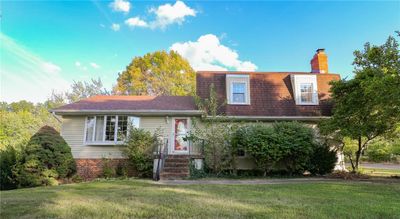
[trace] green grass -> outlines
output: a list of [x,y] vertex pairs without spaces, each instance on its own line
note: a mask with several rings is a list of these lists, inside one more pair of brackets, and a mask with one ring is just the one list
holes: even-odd
[[362,173],[365,174],[372,176],[380,176],[385,177],[396,176],[400,176],[400,170],[396,169],[386,169],[372,168],[368,168],[362,167],[361,170]]
[[154,184],[149,181],[133,180],[114,180],[112,181],[100,181],[51,187],[45,187],[7,191],[1,191],[1,205],[0,218],[227,218],[327,218],[400,218],[400,184],[396,183],[383,184],[379,183],[357,182],[321,182],[273,185],[199,185],[171,186]]

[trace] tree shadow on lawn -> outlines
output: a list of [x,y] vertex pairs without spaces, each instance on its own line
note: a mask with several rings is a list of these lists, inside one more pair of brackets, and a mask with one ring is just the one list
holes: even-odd
[[[199,217],[204,218],[227,217],[254,217],[258,218],[273,217],[304,218],[315,217],[323,218],[344,217],[382,217],[389,218],[394,216],[396,200],[400,199],[400,187],[379,188],[374,185],[370,185],[339,183],[325,183],[281,185],[187,185],[174,186],[153,184],[147,181],[137,180],[116,180],[114,181],[102,181],[53,187],[16,190],[15,194],[6,192],[2,193],[1,218],[19,217],[40,218],[119,218],[136,217],[147,218],[151,217],[160,218],[178,218]],[[351,199],[353,195],[355,199]]]

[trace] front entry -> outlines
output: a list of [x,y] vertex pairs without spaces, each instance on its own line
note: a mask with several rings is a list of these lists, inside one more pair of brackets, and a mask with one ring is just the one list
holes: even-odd
[[189,142],[184,140],[187,136],[189,132],[189,119],[187,118],[173,118],[173,140],[171,145],[172,147],[172,152],[175,154],[187,154],[189,151]]

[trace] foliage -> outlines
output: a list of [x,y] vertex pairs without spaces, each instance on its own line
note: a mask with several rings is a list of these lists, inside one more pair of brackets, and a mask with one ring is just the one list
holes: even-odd
[[142,57],[135,57],[132,61],[126,68],[127,69],[118,75],[117,84],[114,88],[114,92],[118,94],[129,95],[176,95],[180,96],[187,95],[193,95],[195,91],[195,73],[187,61],[174,51],[167,52],[163,51],[157,51],[152,53],[148,53]]
[[217,98],[217,94],[215,90],[214,84],[210,84],[210,97],[205,99],[196,98],[196,103],[199,109],[201,109],[207,118],[202,120],[200,124],[199,120],[193,119],[194,132],[190,133],[189,139],[195,144],[203,144],[204,148],[204,155],[205,169],[211,172],[212,174],[217,175],[221,174],[225,170],[232,169],[236,175],[236,162],[237,148],[232,147],[231,140],[232,133],[240,126],[222,115],[218,115],[218,109],[225,104],[219,104]]
[[17,188],[17,183],[13,175],[13,169],[15,164],[17,163],[19,156],[18,152],[14,147],[10,146],[7,146],[1,150],[0,151],[0,189],[2,190],[13,189]]
[[70,92],[66,92],[66,97],[68,101],[69,102],[73,102],[86,98],[97,95],[110,95],[110,92],[105,89],[101,80],[98,78],[97,80],[92,78],[90,82],[83,81],[74,81],[72,85],[71,86],[71,90]]
[[316,174],[321,175],[327,174],[332,172],[336,164],[337,160],[337,152],[336,150],[332,150],[328,145],[322,144],[316,144],[316,146],[314,149],[310,159],[309,167],[307,168],[310,173],[316,175]]
[[159,144],[159,136],[157,132],[153,135],[148,131],[134,127],[130,127],[129,132],[127,138],[125,142],[126,148],[124,152],[132,164],[136,171],[139,177],[152,177],[153,163],[152,150],[154,146]]
[[47,126],[43,126],[36,134],[32,136],[30,140],[22,152],[21,159],[16,168],[15,173],[20,187],[29,187],[43,185],[53,185],[57,183],[57,179],[61,179],[72,176],[76,171],[76,165],[71,153],[71,150],[65,141],[54,128]]
[[202,178],[207,176],[207,173],[206,173],[204,168],[200,169],[197,169],[193,160],[192,161],[191,159],[189,168],[190,174],[190,179],[197,179]]
[[8,145],[17,149],[20,145],[24,145],[28,142],[30,137],[41,127],[45,125],[52,126],[59,130],[60,125],[58,121],[48,112],[48,108],[41,104],[37,104],[35,105],[29,102],[24,101],[21,101],[8,104],[3,101],[2,106],[0,113],[0,150]]
[[112,165],[111,164],[111,159],[107,158],[102,158],[102,176],[107,179],[107,178],[111,178],[115,176],[115,171]]
[[244,148],[247,153],[254,157],[256,164],[260,170],[264,170],[264,175],[269,172],[274,168],[279,168],[291,174],[298,174],[302,173],[306,170],[315,145],[313,130],[297,122],[278,122],[271,126],[260,124],[244,126],[238,129],[233,138],[233,143],[239,147]]
[[127,177],[128,175],[128,168],[126,163],[120,162],[119,162],[116,167],[115,172],[116,176],[119,177]]
[[354,71],[355,75],[353,79],[333,82],[331,87],[332,99],[335,105],[333,116],[320,124],[321,134],[334,138],[342,143],[342,146],[346,147],[345,143],[343,139],[347,137],[353,140],[357,141],[357,151],[352,155],[352,163],[353,171],[357,171],[361,155],[371,141],[377,137],[386,135],[396,129],[397,124],[400,120],[400,81],[400,55],[398,43],[395,38],[390,36],[384,45],[378,46],[371,46],[370,43],[366,43],[363,51],[354,51],[355,58],[353,64],[355,67]]

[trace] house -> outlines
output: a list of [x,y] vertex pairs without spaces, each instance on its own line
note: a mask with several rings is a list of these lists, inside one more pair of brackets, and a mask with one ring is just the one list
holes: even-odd
[[[200,167],[202,159],[201,151],[192,144],[183,140],[191,128],[191,122],[193,118],[202,118],[202,112],[197,108],[193,98],[188,96],[95,96],[51,110],[54,114],[62,116],[61,134],[71,147],[73,156],[76,160],[79,174],[94,177],[101,173],[102,163],[102,157],[112,158],[113,165],[124,161],[124,157],[121,152],[123,140],[129,125],[152,131],[161,130],[165,145],[165,154],[168,154],[161,175],[167,178],[183,177],[188,175],[190,158],[195,158],[196,163]],[[329,73],[327,56],[323,49],[318,49],[311,61],[311,72],[238,72],[216,71],[203,71],[197,72],[196,85],[197,95],[201,98],[209,98],[210,84],[214,84],[219,101],[227,103],[220,110],[225,116],[245,121],[261,121],[266,122],[299,120],[315,127],[316,122],[331,115],[332,105],[329,100],[330,81],[339,80],[340,75]],[[238,168],[252,168],[251,158],[244,156],[240,160]],[[154,166],[158,166],[157,159]]]

